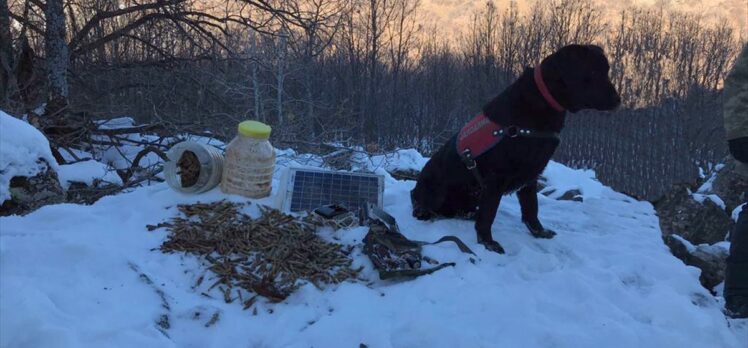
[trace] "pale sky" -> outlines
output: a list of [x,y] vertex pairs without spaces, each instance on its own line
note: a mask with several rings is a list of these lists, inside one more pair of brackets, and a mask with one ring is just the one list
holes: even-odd
[[[696,12],[704,14],[708,20],[718,20],[725,19],[733,23],[744,35],[748,34],[748,0],[595,0],[608,12],[613,14],[624,8],[634,5],[647,6],[664,6],[690,12]],[[485,6],[486,1],[456,0],[422,0],[421,12],[422,18],[428,19],[439,28],[451,32],[458,29],[466,24],[475,10]],[[494,0],[500,9],[506,8],[510,0]],[[526,7],[534,1],[527,0],[516,0],[520,8]]]

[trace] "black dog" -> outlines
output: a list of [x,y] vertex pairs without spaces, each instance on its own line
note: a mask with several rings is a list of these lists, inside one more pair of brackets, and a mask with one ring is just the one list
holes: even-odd
[[[478,242],[491,251],[504,253],[502,246],[492,238],[491,229],[502,196],[516,191],[521,207],[522,219],[532,235],[538,238],[552,238],[556,233],[544,228],[538,219],[537,180],[559,144],[558,133],[563,128],[566,110],[576,112],[583,109],[612,110],[620,104],[620,98],[608,77],[609,64],[601,48],[593,45],[568,45],[549,56],[534,68],[527,68],[516,81],[483,108],[483,124],[489,123],[494,127],[492,133],[499,142],[482,154],[461,153],[459,147],[468,126],[442,146],[425,165],[411,194],[414,217],[424,220],[437,216],[449,217],[474,216]],[[477,169],[468,170],[472,162]]]

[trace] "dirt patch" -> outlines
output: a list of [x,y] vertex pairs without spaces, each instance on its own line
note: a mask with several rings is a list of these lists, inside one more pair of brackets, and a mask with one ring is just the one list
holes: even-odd
[[197,182],[200,174],[200,168],[201,166],[198,158],[193,152],[189,151],[184,151],[177,163],[178,171],[178,175],[180,175],[181,181],[181,185],[185,188],[194,186]]
[[[304,283],[311,283],[320,288],[325,284],[333,284],[357,277],[360,269],[352,269],[349,255],[354,248],[324,241],[316,233],[319,224],[309,219],[300,219],[269,208],[261,207],[262,215],[256,220],[241,212],[242,204],[222,201],[208,204],[178,205],[180,216],[154,226],[147,226],[149,230],[166,227],[170,233],[160,249],[163,253],[184,252],[199,256],[215,277],[207,292],[217,287],[221,292],[226,302],[233,302],[238,299],[247,308],[251,307],[258,295],[275,302],[283,300]],[[238,288],[254,294],[245,300]],[[200,287],[206,278],[200,276],[195,287]]]

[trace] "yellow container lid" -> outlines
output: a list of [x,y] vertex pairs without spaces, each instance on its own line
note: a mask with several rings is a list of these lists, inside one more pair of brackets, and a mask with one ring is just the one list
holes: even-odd
[[271,133],[271,127],[261,122],[257,121],[250,121],[252,120],[239,123],[238,127],[238,131],[241,135],[261,140],[268,139]]

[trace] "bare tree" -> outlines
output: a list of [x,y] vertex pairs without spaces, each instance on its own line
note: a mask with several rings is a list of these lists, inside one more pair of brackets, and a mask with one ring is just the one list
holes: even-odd
[[[612,64],[611,77],[623,97],[625,108],[614,114],[584,113],[570,118],[557,159],[575,166],[596,169],[601,179],[629,192],[649,196],[675,182],[690,180],[698,167],[716,161],[725,151],[719,140],[719,88],[736,52],[737,34],[724,23],[712,25],[694,16],[653,9],[628,8],[607,22],[593,1],[556,0],[535,3],[524,11],[514,2],[488,2],[473,18],[465,33],[454,42],[420,26],[417,0],[231,0],[205,3],[194,0],[158,0],[116,2],[96,0],[65,0],[62,19],[70,56],[62,73],[68,84],[68,111],[98,117],[132,115],[142,121],[202,127],[216,134],[231,136],[234,122],[251,117],[276,125],[276,141],[293,147],[330,141],[354,145],[374,145],[372,149],[414,146],[427,153],[436,149],[472,115],[522,73],[552,51],[568,43],[596,43],[603,46]],[[47,72],[39,63],[47,56],[47,7],[42,0],[5,2],[11,23],[8,40],[0,41],[2,84],[8,85],[8,76],[16,78],[19,93],[1,98],[2,107],[22,100],[28,110],[40,104],[33,92],[52,90],[52,85],[32,81]],[[74,120],[65,116],[63,123],[72,124]]]
[[305,105],[304,118],[313,137],[322,132],[322,123],[315,111],[322,106],[317,96],[316,75],[315,67],[319,64],[318,59],[331,44],[342,25],[343,13],[346,9],[346,4],[338,0],[315,0],[311,1],[296,2],[294,8],[299,8],[303,15],[300,19],[298,27],[293,28],[289,31],[290,45],[301,66],[302,83],[305,96],[303,101]]
[[46,114],[51,115],[56,115],[60,113],[67,107],[68,103],[69,88],[67,77],[69,62],[69,52],[66,35],[65,15],[63,9],[63,0],[47,0],[45,7],[46,28],[45,35],[45,47],[47,67],[48,91]]
[[283,28],[278,38],[278,43],[275,50],[276,64],[276,76],[275,74],[276,82],[276,105],[277,115],[276,113],[278,127],[281,128],[284,126],[284,112],[283,107],[284,85],[287,73],[286,69],[287,61],[287,44],[288,36]]
[[12,40],[10,30],[10,14],[7,0],[0,0],[0,105],[5,105],[9,104],[10,95],[15,88],[14,74],[13,51]]
[[253,37],[251,40],[249,51],[251,70],[251,74],[254,109],[254,117],[259,120],[266,122],[266,120],[264,112],[262,92],[262,83],[260,79],[260,69],[261,65],[259,62],[259,56],[256,54],[258,50],[257,39]]

